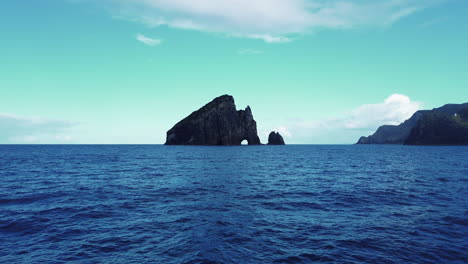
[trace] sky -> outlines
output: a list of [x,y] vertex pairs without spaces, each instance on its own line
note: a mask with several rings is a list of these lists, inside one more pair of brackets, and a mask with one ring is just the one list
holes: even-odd
[[43,0],[8,0],[0,2],[0,144],[163,144],[167,131],[177,122],[216,97],[225,94],[233,95],[239,110],[251,105],[261,141],[266,143],[268,132],[278,130],[289,144],[353,144],[362,136],[372,134],[380,124],[399,124],[420,109],[431,109],[449,103],[468,103],[468,16],[468,2],[464,0]]

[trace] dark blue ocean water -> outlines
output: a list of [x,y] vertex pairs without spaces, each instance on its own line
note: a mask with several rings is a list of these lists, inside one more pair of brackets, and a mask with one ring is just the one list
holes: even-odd
[[148,145],[144,146],[5,146],[0,146],[0,263],[245,263],[249,264],[264,263],[468,263],[468,147],[344,146],[172,147]]

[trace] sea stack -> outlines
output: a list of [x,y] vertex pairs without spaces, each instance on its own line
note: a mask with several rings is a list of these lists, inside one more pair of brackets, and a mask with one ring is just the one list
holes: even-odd
[[269,135],[268,140],[268,145],[285,145],[285,143],[283,137],[277,132],[272,131]]
[[253,117],[252,112],[249,106],[244,110],[236,110],[235,102],[233,97],[229,95],[223,95],[215,99],[179,122],[167,132],[167,136],[165,145],[211,145],[232,146],[241,145],[243,140],[247,140],[249,145],[261,145],[260,140],[257,134],[256,122]]

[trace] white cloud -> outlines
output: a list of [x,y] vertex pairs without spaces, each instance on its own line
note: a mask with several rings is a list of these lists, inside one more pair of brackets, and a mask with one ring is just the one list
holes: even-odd
[[162,42],[162,40],[160,39],[156,39],[145,36],[141,34],[138,34],[136,37],[137,40],[145,44],[145,45],[152,46],[156,46],[161,44]]
[[291,142],[296,143],[313,143],[317,142],[326,143],[355,143],[360,136],[366,136],[373,133],[380,125],[397,125],[403,122],[412,116],[417,111],[421,109],[422,103],[411,100],[408,96],[400,94],[392,94],[380,103],[362,105],[348,112],[344,113],[339,117],[331,117],[321,120],[312,121],[301,119],[291,119],[286,125],[291,136]]
[[76,125],[75,123],[59,120],[53,120],[40,117],[24,116],[6,113],[0,113],[0,143],[35,143],[53,140],[64,141],[72,140],[68,135],[64,134],[68,129]]
[[285,43],[293,41],[290,38],[282,36],[274,36],[267,34],[254,34],[252,35],[246,35],[245,37],[253,39],[258,39],[262,40],[267,43]]
[[264,51],[253,49],[241,49],[237,51],[237,54],[242,55],[256,55],[264,53],[262,52]]
[[290,35],[301,34],[317,29],[325,28],[338,29],[353,28],[363,26],[388,26],[407,16],[446,0],[102,0],[110,5],[114,16],[144,23],[152,27],[156,27],[164,25],[175,28],[197,30],[207,32],[221,33],[225,35],[260,39],[270,43],[291,41]]
[[348,114],[344,121],[344,127],[352,129],[371,129],[384,124],[391,125],[397,125],[404,121],[421,108],[421,103],[411,101],[408,96],[399,94],[393,94],[386,99],[383,103],[362,105]]

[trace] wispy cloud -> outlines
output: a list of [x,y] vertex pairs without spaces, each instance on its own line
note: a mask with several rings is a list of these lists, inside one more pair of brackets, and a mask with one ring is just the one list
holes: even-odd
[[151,38],[141,34],[138,34],[136,37],[137,40],[145,44],[145,45],[152,46],[156,46],[161,44],[162,42],[162,40],[160,39]]
[[291,140],[296,143],[332,142],[347,143],[354,143],[360,136],[372,134],[380,125],[397,125],[411,117],[417,111],[421,109],[422,103],[411,100],[408,96],[400,94],[392,94],[380,103],[362,105],[343,114],[339,117],[330,117],[320,120],[291,119],[284,125],[291,136]]
[[242,55],[255,55],[262,54],[263,52],[262,50],[250,49],[239,49],[237,52],[237,54]]
[[[165,26],[176,28],[218,33],[234,36],[259,39],[269,43],[287,42],[291,41],[290,36],[307,33],[319,29],[345,29],[363,26],[388,26],[400,20],[421,10],[445,1],[446,0],[105,0],[110,6],[114,16],[144,23],[152,27]],[[148,40],[143,36],[143,41]],[[148,43],[158,43],[152,41]]]
[[52,142],[50,141],[59,142],[66,142],[72,140],[70,136],[66,134],[67,130],[77,124],[75,123],[67,121],[47,119],[42,117],[24,116],[6,113],[0,113],[0,142],[5,143],[37,143],[45,141]]
[[251,34],[253,35],[239,36],[241,37],[245,37],[253,39],[258,39],[262,40],[267,43],[287,43],[292,41],[292,39],[287,37],[281,36],[275,36],[268,34]]

